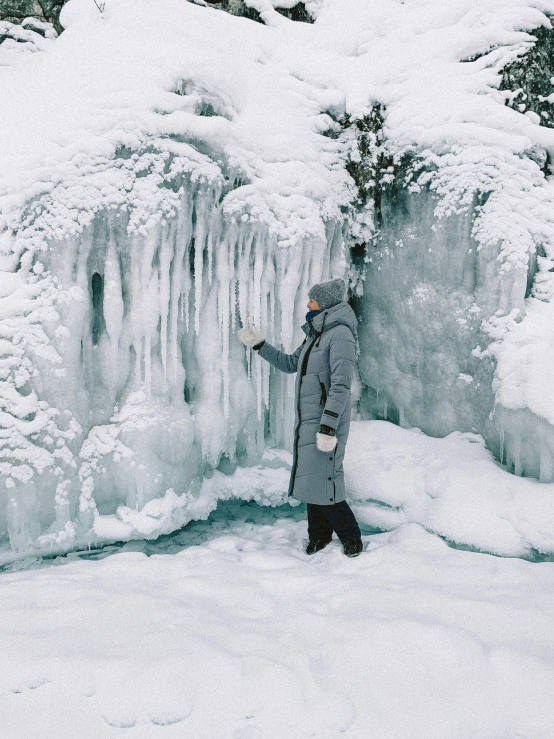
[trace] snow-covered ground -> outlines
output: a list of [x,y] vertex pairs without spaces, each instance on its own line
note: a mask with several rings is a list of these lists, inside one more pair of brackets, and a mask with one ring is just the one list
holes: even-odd
[[105,739],[122,736],[132,739],[309,739],[516,739],[551,739],[554,722],[554,562],[537,563],[457,550],[416,524],[404,524],[392,533],[364,536],[366,550],[358,559],[346,559],[338,542],[311,558],[301,552],[306,528],[298,508],[269,512],[255,504],[222,503],[211,523],[200,522],[156,543],[135,542],[89,555],[15,564],[0,576],[0,736],[12,739]]

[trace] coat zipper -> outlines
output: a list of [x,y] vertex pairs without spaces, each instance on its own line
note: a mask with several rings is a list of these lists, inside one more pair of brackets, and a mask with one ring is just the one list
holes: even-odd
[[333,468],[333,498],[335,504],[336,502],[336,493],[335,472],[335,467],[336,457],[337,445],[335,445],[333,452],[333,463],[334,461]]

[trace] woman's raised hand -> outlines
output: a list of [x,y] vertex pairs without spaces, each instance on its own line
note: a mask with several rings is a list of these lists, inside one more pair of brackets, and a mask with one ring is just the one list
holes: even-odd
[[246,326],[238,330],[237,334],[240,341],[247,346],[251,348],[258,345],[258,344],[263,343],[265,339],[263,334],[260,330],[255,327],[251,326]]

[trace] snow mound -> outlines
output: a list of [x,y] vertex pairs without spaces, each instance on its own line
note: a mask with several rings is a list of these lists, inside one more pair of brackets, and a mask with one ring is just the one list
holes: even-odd
[[353,422],[345,459],[345,482],[360,521],[380,529],[392,529],[407,522],[416,523],[458,544],[504,556],[528,556],[534,552],[554,554],[554,484],[542,484],[536,480],[512,476],[496,463],[480,436],[468,433],[453,433],[442,439],[429,437],[416,430],[407,430],[386,422]]

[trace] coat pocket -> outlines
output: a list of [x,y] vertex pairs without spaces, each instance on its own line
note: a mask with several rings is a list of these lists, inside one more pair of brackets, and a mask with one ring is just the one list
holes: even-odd
[[329,392],[330,381],[330,377],[328,372],[319,372],[318,375],[319,382],[321,390],[321,403],[325,404],[327,400]]
[[321,404],[325,405],[327,398],[327,393],[326,388],[324,383],[320,380],[321,395],[320,400],[320,404]]

